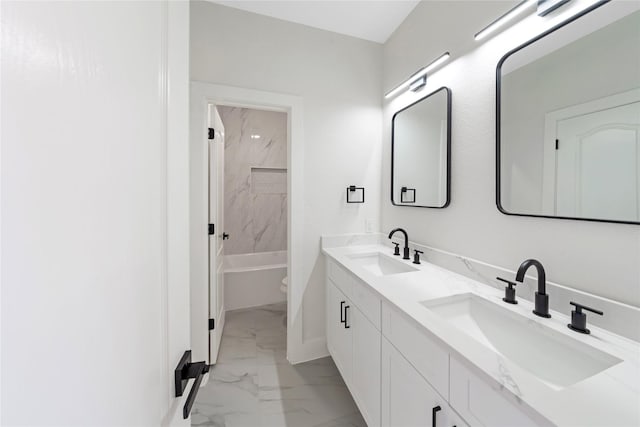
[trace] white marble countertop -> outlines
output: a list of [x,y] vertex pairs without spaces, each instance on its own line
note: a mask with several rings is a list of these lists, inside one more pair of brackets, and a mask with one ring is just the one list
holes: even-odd
[[[543,424],[551,423],[560,426],[640,426],[640,343],[630,340],[589,324],[591,335],[585,335],[573,332],[566,328],[571,319],[565,314],[552,311],[552,319],[541,318],[532,314],[533,304],[523,299],[517,305],[505,304],[502,300],[504,292],[424,261],[420,266],[396,257],[391,257],[419,269],[418,271],[382,276],[377,276],[353,261],[349,256],[357,253],[378,252],[391,256],[392,250],[387,246],[376,244],[369,245],[322,248],[324,253],[370,286],[381,298],[397,308],[443,343],[455,357],[463,361],[485,379],[495,382],[503,391],[511,394],[511,400],[520,405],[522,410]],[[526,318],[532,328],[544,326],[618,358],[621,362],[591,377],[561,389],[549,385],[456,328],[423,306],[422,302],[463,293],[471,293],[494,302]]]

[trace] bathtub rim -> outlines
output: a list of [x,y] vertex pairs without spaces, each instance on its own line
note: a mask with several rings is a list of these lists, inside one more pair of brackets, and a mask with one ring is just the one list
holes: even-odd
[[[234,273],[253,272],[263,270],[279,269],[288,267],[287,260],[288,254],[288,250],[282,250],[278,251],[270,251],[250,253],[240,254],[224,255],[223,273]],[[260,258],[261,256],[274,258],[276,254],[283,255],[276,263],[265,263],[241,266],[227,266],[228,262],[227,261],[228,257],[233,257]]]

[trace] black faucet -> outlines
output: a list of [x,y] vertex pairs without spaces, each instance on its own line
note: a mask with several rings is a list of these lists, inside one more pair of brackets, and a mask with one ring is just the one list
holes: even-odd
[[538,289],[535,293],[535,306],[533,313],[541,317],[550,318],[549,309],[549,297],[546,293],[546,276],[544,268],[540,262],[534,259],[528,259],[521,264],[517,272],[515,281],[523,283],[525,274],[529,267],[533,266],[537,269]]
[[408,242],[408,235],[406,231],[404,229],[400,228],[394,228],[389,234],[388,238],[391,239],[396,232],[402,232],[404,236],[405,241],[404,248],[404,254],[403,259],[408,260],[410,259],[410,252]]

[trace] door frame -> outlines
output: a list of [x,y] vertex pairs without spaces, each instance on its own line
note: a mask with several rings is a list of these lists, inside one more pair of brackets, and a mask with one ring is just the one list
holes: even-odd
[[163,5],[162,41],[163,50],[162,55],[163,66],[159,77],[161,84],[160,94],[162,106],[161,112],[166,126],[161,143],[163,151],[161,177],[163,190],[161,211],[162,256],[166,260],[160,271],[160,314],[161,368],[160,379],[162,388],[158,396],[161,407],[161,426],[190,426],[190,418],[183,419],[182,410],[187,394],[176,398],[173,373],[184,352],[190,348],[190,307],[188,282],[190,273],[189,210],[189,146],[188,142],[189,128],[189,4],[168,1]]
[[574,117],[624,105],[640,101],[640,89],[633,89],[628,91],[606,96],[601,98],[553,111],[545,114],[544,119],[545,126],[544,131],[543,170],[542,205],[543,211],[545,215],[556,215],[556,181],[557,169],[556,148],[555,143],[557,135],[557,123],[562,120],[569,119]]
[[[285,112],[287,116],[287,179],[288,201],[287,248],[288,252],[287,267],[288,284],[287,291],[287,358],[290,363],[298,363],[308,360],[309,349],[305,349],[302,328],[303,293],[305,286],[303,262],[304,208],[304,150],[303,97],[196,81],[191,81],[191,126],[192,160],[200,158],[194,153],[196,141],[201,133],[203,139],[206,126],[206,106],[211,104]],[[208,266],[196,265],[200,272],[192,272],[191,286],[192,316],[192,349],[208,348],[208,342],[204,343],[201,337],[206,335],[199,331],[206,323],[201,308],[194,307],[199,301],[206,300],[208,281],[204,282],[197,277],[208,277]],[[192,184],[191,193],[193,208],[194,198],[206,197],[206,194],[194,194],[194,189]],[[191,164],[191,179],[198,179],[197,172]],[[200,224],[192,224],[192,231],[206,226],[204,222]],[[192,259],[197,257],[192,252]],[[196,218],[192,213],[192,220]]]

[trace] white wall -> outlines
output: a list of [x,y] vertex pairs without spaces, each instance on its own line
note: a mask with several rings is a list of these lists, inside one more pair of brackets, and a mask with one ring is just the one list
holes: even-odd
[[[528,40],[585,5],[586,1],[576,1],[546,19],[531,16],[462,56],[453,56],[452,62],[430,77],[425,92],[445,85],[452,89],[452,198],[450,207],[441,210],[395,207],[389,202],[387,181],[390,173],[390,122],[393,113],[421,95],[404,94],[384,104],[382,232],[397,226],[406,227],[412,240],[512,270],[516,269],[523,260],[530,257],[539,259],[546,267],[548,279],[557,283],[640,307],[640,226],[507,216],[500,213],[495,206],[495,73],[497,62],[506,52]],[[390,42],[385,45],[385,84],[392,86],[424,64],[416,60],[416,55],[403,59],[404,44]],[[448,50],[446,42],[459,39],[461,34],[471,41],[479,24],[451,25],[442,29],[437,39],[423,40],[425,45],[438,44],[437,52]],[[406,41],[421,37],[428,22],[409,16],[392,38]],[[597,19],[598,14],[608,14],[624,8],[631,9],[639,7],[635,2],[613,2],[580,19]],[[420,7],[432,9],[432,16],[447,16],[446,5],[426,2]]]
[[454,57],[459,57],[475,47],[473,35],[520,1],[516,0],[497,0],[493,1],[463,0],[431,0],[420,2],[391,36],[384,45],[383,54],[384,61],[383,88],[385,94],[415,72],[447,51]]
[[[381,140],[381,89],[382,47],[378,44],[282,21],[206,2],[192,2],[191,7],[191,79],[201,81],[300,96],[304,103],[304,239],[303,244],[304,280],[291,286],[300,287],[304,295],[303,311],[292,321],[301,326],[304,344],[320,350],[306,356],[310,358],[324,355],[324,263],[320,251],[320,234],[364,231],[365,219],[371,219],[376,229],[379,224]],[[365,186],[367,203],[360,205],[347,205],[345,201],[346,187],[351,184]]]
[[2,425],[187,425],[182,419],[180,400],[175,398],[171,374],[184,350],[189,347],[188,240],[187,60],[188,10],[182,2],[2,2],[2,78],[1,82],[2,198],[2,377]]

